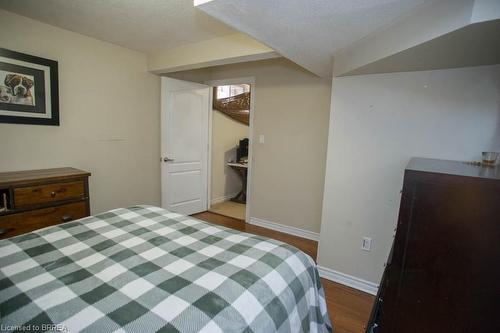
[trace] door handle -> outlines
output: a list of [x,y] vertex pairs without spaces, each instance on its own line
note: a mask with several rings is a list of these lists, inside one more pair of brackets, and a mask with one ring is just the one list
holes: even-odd
[[68,222],[74,219],[72,217],[71,215],[63,215],[61,219],[64,222]]
[[165,162],[170,162],[175,160],[167,157],[164,157],[163,160]]

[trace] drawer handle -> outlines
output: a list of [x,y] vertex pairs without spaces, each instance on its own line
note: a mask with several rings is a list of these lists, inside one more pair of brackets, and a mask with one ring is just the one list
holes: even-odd
[[13,228],[0,228],[0,235],[6,234],[14,230]]
[[55,198],[54,197],[56,196],[56,192],[54,191],[51,192],[51,197]]
[[72,217],[71,215],[63,215],[62,217],[62,221],[64,222],[68,222],[74,219]]

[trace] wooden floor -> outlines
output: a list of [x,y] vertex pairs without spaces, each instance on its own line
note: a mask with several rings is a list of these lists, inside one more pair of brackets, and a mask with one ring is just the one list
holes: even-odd
[[246,204],[235,202],[229,200],[211,205],[208,211],[213,213],[222,215],[230,217],[237,219],[245,220],[246,210]]
[[[333,325],[335,333],[358,333],[365,332],[365,329],[374,299],[374,296],[365,293],[325,279],[321,279],[323,287],[325,291],[327,306]],[[317,242],[264,228],[245,223],[244,221],[221,215],[210,212],[203,212],[192,216],[199,219],[238,230],[263,236],[279,240],[285,242],[298,248],[315,259],[317,254]]]

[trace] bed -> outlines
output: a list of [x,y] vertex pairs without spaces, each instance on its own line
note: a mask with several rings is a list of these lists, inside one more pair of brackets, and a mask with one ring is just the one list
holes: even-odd
[[218,226],[152,206],[136,206],[112,210],[101,214],[0,241],[0,306],[2,331],[15,330],[85,332],[326,332],[332,332],[323,291],[314,261],[300,250],[278,241]]

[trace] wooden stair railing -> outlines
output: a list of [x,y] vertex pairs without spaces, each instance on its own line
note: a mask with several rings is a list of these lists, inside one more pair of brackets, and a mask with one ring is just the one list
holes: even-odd
[[235,120],[249,126],[250,101],[250,92],[246,92],[241,94],[221,99],[217,99],[217,89],[215,86],[214,88],[213,109],[217,110],[225,114]]

